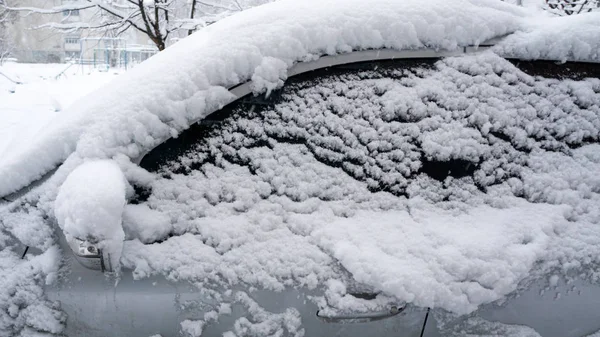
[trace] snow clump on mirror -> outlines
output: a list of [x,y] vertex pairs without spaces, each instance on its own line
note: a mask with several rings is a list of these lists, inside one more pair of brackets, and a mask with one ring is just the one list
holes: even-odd
[[128,184],[120,168],[115,162],[107,160],[85,162],[72,171],[60,188],[54,205],[55,215],[58,222],[67,239],[70,240],[74,238],[94,244],[110,257],[111,265],[118,269],[123,242],[125,236],[122,225],[122,215],[126,202],[126,192]]

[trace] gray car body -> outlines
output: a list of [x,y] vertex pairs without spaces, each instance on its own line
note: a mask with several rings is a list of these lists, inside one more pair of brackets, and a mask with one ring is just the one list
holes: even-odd
[[[89,337],[122,336],[132,337],[159,334],[164,337],[179,336],[180,322],[187,319],[195,320],[203,318],[205,313],[214,309],[217,303],[200,292],[192,284],[171,282],[159,276],[134,281],[131,271],[124,271],[118,282],[96,270],[84,267],[73,257],[69,257],[66,268],[70,271],[69,275],[45,289],[49,300],[60,301],[61,309],[68,314],[65,334],[70,337],[85,336]],[[468,317],[458,317],[453,324],[459,325],[463,319],[478,316],[489,321],[529,326],[543,336],[553,337],[586,336],[600,329],[598,309],[600,305],[600,286],[583,281],[575,281],[568,284],[561,279],[556,287],[550,287],[547,281],[541,280],[526,287],[502,303],[485,305]],[[329,323],[317,318],[318,306],[307,298],[312,295],[318,295],[318,291],[290,288],[280,292],[257,290],[249,294],[260,306],[273,313],[279,313],[292,306],[300,312],[306,336],[393,336],[420,337],[428,309],[409,306],[399,315],[378,321],[358,323]],[[219,317],[219,322],[208,326],[202,336],[220,336],[225,332],[231,330],[235,320],[248,314],[245,307],[233,304],[232,314]],[[434,309],[424,329],[423,336],[444,336],[443,332],[438,330]],[[60,243],[67,254],[69,249],[63,238]]]

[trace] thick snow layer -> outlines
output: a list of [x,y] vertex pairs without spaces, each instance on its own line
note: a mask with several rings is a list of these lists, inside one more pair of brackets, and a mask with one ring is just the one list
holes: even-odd
[[542,17],[534,19],[530,18],[525,29],[510,35],[497,46],[495,50],[505,56],[526,59],[544,59],[564,61],[573,60],[600,62],[600,12],[593,12],[563,17],[552,17],[548,18]]
[[48,225],[44,219],[44,212],[29,204],[19,205],[17,212],[10,212],[7,208],[0,207],[0,222],[2,225],[2,230],[7,231],[15,238],[25,245],[45,250],[53,244],[53,229]]
[[[600,138],[600,81],[594,78],[580,81],[533,78],[491,52],[475,56],[447,58],[430,69],[364,71],[291,85],[284,89],[282,101],[261,111],[234,110],[234,116],[203,141],[191,146],[189,153],[163,167],[160,175],[148,186],[152,192],[144,205],[171,217],[167,227],[173,235],[164,242],[146,245],[137,240],[125,242],[122,263],[133,270],[136,278],[161,273],[170,278],[227,285],[240,282],[282,291],[287,286],[332,287],[331,279],[358,283],[404,301],[459,313],[468,313],[515,290],[519,282],[534,273],[557,268],[567,271],[589,262],[600,241],[599,223],[600,159],[597,142]],[[449,161],[459,165],[455,173],[433,169]],[[328,305],[347,310],[345,303],[328,299]]]
[[46,300],[42,288],[38,285],[51,281],[56,275],[60,261],[60,254],[57,246],[52,246],[40,255],[32,257],[28,255],[23,259],[9,247],[0,246],[0,271],[0,319],[0,336],[12,336],[19,332],[22,336],[60,334],[63,330],[66,317],[56,306]]
[[63,112],[76,100],[105,84],[115,78],[115,71],[103,72],[74,65],[62,64],[24,64],[7,62],[0,66],[0,72],[8,76],[20,84],[14,84],[0,74],[0,158],[10,158],[30,148],[30,142],[36,143],[36,137],[51,121],[60,119]]
[[445,213],[430,205],[413,208],[410,214],[406,211],[370,212],[360,212],[349,219],[333,219],[317,223],[317,228],[311,234],[323,249],[331,253],[353,276],[355,280],[423,307],[440,307],[459,313],[476,309],[479,304],[491,302],[514,290],[514,285],[526,276],[536,260],[548,249],[549,238],[562,217],[562,208],[548,205],[534,205],[523,202],[504,210],[483,206],[477,207],[464,214]]
[[170,218],[166,215],[151,209],[146,205],[127,205],[123,212],[123,228],[127,239],[137,239],[145,243],[150,243],[164,239],[173,230],[170,226]]
[[[580,270],[598,261],[597,248],[600,244],[599,149],[600,82],[596,79],[558,81],[529,77],[494,54],[445,59],[430,70],[400,71],[384,78],[368,72],[298,89],[303,92],[273,109],[234,120],[192,153],[165,167],[159,176],[145,172],[129,161],[231,100],[227,88],[252,79],[255,91],[270,91],[282,85],[292,64],[326,55],[373,48],[414,49],[426,47],[451,50],[509,33],[528,34],[536,39],[546,39],[547,24],[518,8],[493,0],[438,0],[432,1],[286,0],[228,18],[177,44],[93,94],[72,105],[44,127],[36,137],[0,161],[0,196],[17,190],[64,161],[51,180],[17,201],[0,205],[1,280],[8,290],[0,294],[11,309],[0,311],[7,336],[30,330],[60,333],[64,317],[43,299],[40,280],[55,272],[58,255],[50,237],[53,229],[45,218],[55,214],[67,234],[117,244],[126,234],[121,227],[121,215],[127,232],[121,263],[134,270],[135,278],[161,273],[174,280],[189,280],[201,285],[230,286],[239,283],[279,290],[289,286],[326,289],[320,305],[342,309],[371,310],[383,303],[351,300],[345,289],[351,284],[385,293],[381,296],[463,313],[512,292],[520,280],[534,273]],[[291,308],[280,314],[266,313],[243,293],[237,299],[251,309],[250,318],[239,319],[231,334],[286,331],[290,335],[302,333],[298,312]],[[574,43],[552,55],[542,43],[521,57],[593,57],[594,33],[586,28],[581,35],[573,28]],[[14,238],[45,251],[38,266],[19,261],[10,244]],[[140,206],[123,208],[128,187],[122,176],[152,192]],[[447,160],[465,167],[465,175],[432,177],[430,171]],[[82,163],[99,158],[114,158],[97,178]],[[514,35],[496,48],[499,53],[515,54],[523,35]],[[111,209],[102,225],[83,210],[99,212]],[[594,27],[587,17],[558,23]],[[504,331],[517,328],[497,325]]]
[[67,239],[75,238],[97,244],[105,253],[110,254],[111,263],[116,268],[119,264],[123,241],[125,237],[122,225],[122,215],[126,202],[127,182],[118,165],[108,160],[87,161],[74,170],[70,174],[60,188],[55,202],[54,209],[55,216]]
[[313,59],[325,54],[335,54],[375,48],[410,49],[429,48],[453,50],[466,45],[476,45],[489,39],[511,33],[521,28],[527,12],[517,7],[494,0],[432,0],[425,3],[418,0],[397,1],[381,0],[310,0],[304,1],[284,0],[245,11],[214,24],[171,47],[77,103],[61,113],[61,118],[53,120],[19,151],[3,158],[0,164],[0,196],[10,193],[28,184],[61,163],[75,150],[82,157],[111,157],[120,152],[134,158],[168,138],[177,134],[197,120],[226,103],[231,97],[226,88],[254,78],[258,89],[273,89],[285,75],[281,71],[299,61]]

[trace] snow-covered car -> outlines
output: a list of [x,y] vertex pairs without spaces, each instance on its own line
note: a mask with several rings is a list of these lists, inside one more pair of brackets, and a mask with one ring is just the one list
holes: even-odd
[[[182,40],[74,105],[37,137],[0,163],[0,248],[0,331],[1,335],[134,336],[442,336],[586,336],[599,330],[600,287],[595,284],[600,256],[600,70],[600,22],[598,13],[555,19],[494,0],[393,1],[385,0],[304,0],[273,3],[232,16]],[[545,29],[549,24],[573,32],[567,36]]]

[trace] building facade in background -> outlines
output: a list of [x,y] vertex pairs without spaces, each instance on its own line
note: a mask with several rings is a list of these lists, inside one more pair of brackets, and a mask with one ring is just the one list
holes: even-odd
[[[66,32],[48,27],[53,24],[65,24],[82,23],[99,24],[103,21],[99,12],[94,10],[66,10],[58,13],[44,14],[26,11],[18,11],[14,21],[8,26],[9,34],[12,38],[12,46],[11,57],[16,58],[19,62],[36,63],[51,63],[76,62],[110,67],[119,66],[125,66],[142,61],[157,52],[156,47],[150,44],[146,36],[130,30],[116,36],[109,31],[101,30],[74,30]],[[58,6],[67,5],[78,0],[9,0],[9,6],[22,8],[31,7],[50,11]]]

